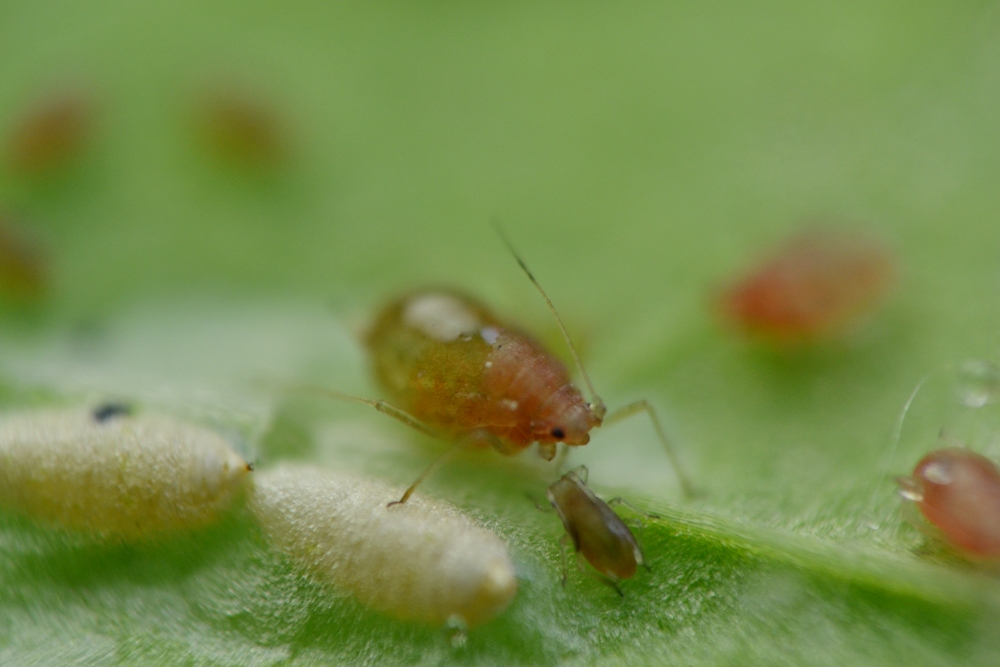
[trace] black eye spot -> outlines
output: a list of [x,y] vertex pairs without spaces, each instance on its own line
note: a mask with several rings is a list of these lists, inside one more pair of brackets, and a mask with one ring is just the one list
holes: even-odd
[[557,439],[561,439],[565,437],[565,433],[562,428],[556,427],[551,430],[551,436]]
[[96,407],[92,412],[92,416],[95,421],[99,423],[105,422],[116,417],[127,416],[131,414],[131,408],[127,405],[119,403],[108,403]]

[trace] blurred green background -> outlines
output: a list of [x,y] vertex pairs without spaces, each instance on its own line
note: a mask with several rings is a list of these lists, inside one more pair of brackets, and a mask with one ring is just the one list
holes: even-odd
[[[94,109],[86,146],[66,167],[42,176],[0,171],[0,209],[13,212],[48,249],[49,290],[37,304],[5,304],[0,329],[0,363],[6,407],[114,396],[210,422],[234,433],[263,466],[290,457],[406,482],[434,455],[435,447],[365,409],[284,397],[267,382],[306,380],[376,396],[356,337],[370,312],[393,293],[428,285],[458,285],[548,340],[558,340],[553,321],[489,225],[499,218],[566,318],[600,391],[611,406],[648,396],[661,411],[704,495],[685,503],[664,457],[643,420],[601,430],[571,461],[589,464],[595,489],[624,495],[667,516],[638,530],[653,569],[625,585],[624,600],[580,573],[559,586],[558,525],[523,497],[541,497],[554,472],[532,461],[469,456],[428,484],[426,491],[462,505],[510,540],[523,587],[512,609],[453,650],[439,631],[392,622],[297,576],[239,511],[218,528],[144,545],[107,545],[43,530],[16,516],[0,516],[0,663],[271,665],[466,663],[790,664],[997,664],[1000,586],[992,574],[942,555],[902,518],[891,477],[908,472],[945,426],[981,451],[997,454],[994,408],[961,409],[952,398],[953,365],[969,357],[996,359],[1000,188],[1000,9],[986,2],[694,3],[241,3],[8,2],[0,4],[0,140],[6,141],[27,109],[54,90],[82,90]],[[833,344],[785,353],[747,344],[722,331],[709,310],[712,291],[812,218],[870,229],[893,245],[904,271],[893,299],[863,331]],[[228,87],[246,92],[275,124],[284,152],[274,163],[249,167],[219,160],[198,132],[207,94]],[[889,449],[894,420],[913,387],[928,372],[933,378],[912,408],[898,449]]]

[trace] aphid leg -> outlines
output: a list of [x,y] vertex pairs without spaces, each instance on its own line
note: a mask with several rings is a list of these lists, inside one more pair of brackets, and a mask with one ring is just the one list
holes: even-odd
[[583,484],[587,483],[589,476],[589,470],[585,465],[581,465],[569,471],[569,472],[576,476]]
[[621,598],[625,595],[618,585],[617,581],[594,570],[587,570],[588,574],[597,580],[609,586],[615,590]]
[[562,586],[565,587],[568,579],[568,569],[567,553],[572,547],[571,537],[567,534],[564,534],[559,541],[561,556],[562,556],[561,569],[562,573],[561,582]]
[[468,440],[463,438],[435,459],[418,477],[406,490],[399,500],[388,503],[388,507],[405,503],[419,485],[446,463],[456,456],[460,451],[468,446]]
[[434,460],[406,490],[400,500],[391,502],[387,506],[392,506],[405,503],[420,484],[433,474],[442,466],[451,460],[462,450],[484,441],[499,449],[503,447],[502,442],[490,433],[480,430],[476,430],[460,438],[447,450]]
[[683,492],[686,497],[692,497],[697,494],[697,490],[686,474],[682,466],[678,455],[671,442],[667,437],[654,408],[647,400],[643,399],[630,404],[616,410],[605,419],[604,423],[608,425],[618,422],[641,412],[647,412],[655,431],[669,458],[682,487]]
[[550,513],[555,511],[551,505],[545,505],[540,503],[529,493],[525,493],[525,495],[534,505],[537,510],[544,513]]
[[660,515],[653,513],[646,512],[639,508],[629,503],[620,497],[615,497],[606,502],[609,507],[621,505],[640,515],[650,519],[656,520],[662,518]]
[[368,405],[380,412],[397,420],[425,434],[437,439],[443,439],[442,434],[437,432],[412,415],[382,400],[369,399],[314,385],[297,385],[286,385],[285,388],[295,391],[322,395],[332,399]]

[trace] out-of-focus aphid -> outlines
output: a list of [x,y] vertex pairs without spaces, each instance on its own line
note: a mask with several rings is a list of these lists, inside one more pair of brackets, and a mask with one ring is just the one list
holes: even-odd
[[724,319],[750,336],[781,343],[793,343],[832,337],[845,333],[862,316],[872,311],[887,295],[895,281],[896,267],[893,256],[883,244],[863,235],[827,230],[814,230],[799,234],[777,250],[773,255],[722,292],[718,304]]
[[254,169],[274,168],[287,158],[289,150],[287,131],[278,112],[264,98],[236,88],[223,86],[204,95],[199,104],[197,119],[200,133],[207,147],[218,157],[236,166]]
[[1000,471],[994,463],[985,457],[964,448],[950,447],[930,452],[918,462],[911,477],[901,477],[897,479],[902,497],[915,505],[946,542],[964,555],[972,558],[993,559],[1000,557]]
[[616,581],[633,577],[638,567],[644,565],[643,555],[630,529],[612,509],[612,505],[624,503],[619,497],[606,503],[594,494],[586,485],[588,471],[586,467],[580,466],[564,475],[547,489],[547,497],[563,523],[575,551],[582,556],[622,595]]
[[15,223],[14,217],[0,212],[0,294],[18,301],[30,301],[38,298],[44,293],[47,281],[45,257],[40,244]]
[[32,105],[15,124],[8,136],[6,162],[12,171],[29,176],[38,176],[64,166],[81,153],[91,133],[93,111],[90,99],[79,90],[66,90],[41,100]]
[[251,466],[231,448],[228,442],[214,431],[169,418],[151,415],[129,416],[117,405],[104,405],[92,410],[40,410],[9,414],[0,418],[0,503],[38,521],[74,530],[129,539],[143,538],[168,531],[187,529],[209,524],[227,510],[242,489]]
[[481,527],[453,507],[421,497],[399,507],[387,508],[385,498],[399,495],[399,490],[374,481],[334,474],[303,466],[285,466],[255,475],[255,486],[249,505],[271,541],[316,579],[352,593],[364,604],[395,617],[440,626],[470,627],[482,624],[504,611],[517,591],[517,579],[505,546],[495,534]]

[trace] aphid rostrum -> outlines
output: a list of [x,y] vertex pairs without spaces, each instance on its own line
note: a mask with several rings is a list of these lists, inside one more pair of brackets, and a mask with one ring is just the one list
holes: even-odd
[[618,497],[606,503],[594,494],[586,485],[588,471],[586,467],[580,466],[564,475],[547,488],[547,497],[565,527],[567,534],[564,539],[568,538],[577,554],[582,556],[622,595],[616,581],[631,578],[636,572],[638,567],[645,565],[642,552],[629,528],[610,507],[624,502]]
[[465,628],[480,625],[504,611],[517,591],[517,579],[504,543],[495,534],[479,526],[452,506],[420,497],[401,507],[389,509],[384,500],[400,491],[371,480],[330,473],[306,466],[284,466],[256,475],[249,505],[271,541],[317,580],[350,592],[363,604],[398,618],[441,626],[447,624]]
[[718,304],[724,319],[751,336],[782,343],[792,343],[839,335],[847,330],[861,316],[873,310],[885,297],[895,281],[896,270],[894,260],[885,245],[864,236],[826,230],[812,230],[794,237],[775,252],[772,256],[721,293]]
[[914,503],[926,519],[948,543],[964,554],[973,558],[992,559],[1000,557],[1000,469],[989,459],[968,449],[949,447],[930,452],[918,462],[911,477],[897,478],[902,498]]
[[193,528],[212,522],[228,509],[241,491],[251,467],[220,435],[210,430],[170,418],[153,415],[128,416],[116,404],[89,410],[38,410],[4,415],[0,420],[0,503],[33,519],[73,530],[123,538],[140,538],[168,531]]
[[90,100],[78,90],[68,90],[42,100],[27,110],[24,115],[15,125],[8,138],[6,161],[13,171],[32,176],[41,174],[61,167],[78,155],[86,143],[91,130],[93,112]]
[[642,399],[609,414],[592,384],[554,306],[529,269],[504,237],[506,244],[553,313],[591,397],[588,402],[573,384],[564,365],[529,335],[496,317],[488,308],[472,298],[451,290],[431,290],[411,293],[391,302],[380,311],[365,339],[377,379],[393,402],[367,400],[321,389],[330,396],[369,404],[382,412],[427,433],[454,440],[458,443],[427,468],[397,502],[405,502],[417,486],[463,446],[489,444],[502,454],[514,455],[536,442],[542,459],[553,460],[559,442],[574,447],[588,444],[591,430],[641,412],[647,413],[687,496],[694,490],[651,404]]

